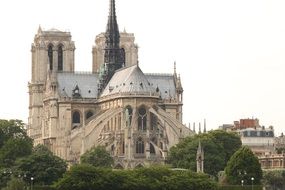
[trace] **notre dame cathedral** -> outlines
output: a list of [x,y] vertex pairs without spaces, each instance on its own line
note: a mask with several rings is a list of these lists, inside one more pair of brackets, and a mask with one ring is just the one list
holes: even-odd
[[93,61],[92,72],[74,72],[74,63],[75,46],[70,33],[56,30],[43,30],[39,27],[38,31],[34,38],[31,49],[32,55],[32,75],[29,84],[29,110],[28,133],[30,137],[34,139],[34,144],[45,144],[51,151],[71,164],[78,162],[81,155],[94,146],[103,145],[108,150],[115,160],[114,168],[132,168],[146,166],[155,163],[163,164],[167,156],[170,147],[178,143],[181,138],[193,134],[191,130],[182,124],[183,91],[180,78],[176,73],[175,67],[172,74],[149,74],[143,73],[138,64],[138,47],[135,43],[134,33],[119,32],[116,17],[115,0],[110,0],[110,7],[106,31],[96,36],[95,45],[92,50]]

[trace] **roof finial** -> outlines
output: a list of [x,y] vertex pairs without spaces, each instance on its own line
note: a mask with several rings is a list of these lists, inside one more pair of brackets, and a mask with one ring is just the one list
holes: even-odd
[[38,34],[42,33],[42,29],[40,25],[39,24],[38,30]]

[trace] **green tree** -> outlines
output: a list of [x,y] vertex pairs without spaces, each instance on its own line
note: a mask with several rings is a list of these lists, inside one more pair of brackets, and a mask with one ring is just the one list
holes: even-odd
[[113,166],[114,161],[109,152],[106,151],[105,147],[101,146],[96,146],[98,147],[93,147],[93,148],[82,155],[80,159],[81,161],[81,163],[88,164],[92,165],[96,167],[105,167],[109,168]]
[[105,170],[102,168],[97,168],[88,164],[78,164],[80,165],[75,165],[71,167],[69,171],[67,171],[61,179],[55,184],[55,188],[61,190],[86,190],[90,189],[91,190],[104,189],[104,184],[108,181],[104,179],[107,179],[103,177],[107,175],[105,172],[111,172],[111,170]]
[[25,190],[27,185],[21,178],[18,178],[12,177],[10,181],[8,181],[7,185],[8,186],[2,189],[4,190]]
[[22,121],[18,120],[0,120],[0,167],[11,167],[13,166],[16,159],[31,154],[33,143],[32,139],[28,137],[24,128],[24,125]]
[[219,130],[215,130],[205,134],[201,134],[186,138],[181,141],[175,146],[171,148],[168,160],[170,164],[174,167],[190,169],[193,171],[196,171],[196,156],[198,144],[200,140],[204,151],[204,157],[205,155],[204,164],[204,170],[205,172],[214,176],[217,176],[218,172],[225,169],[224,168],[230,157],[234,152],[236,150],[241,147],[241,141],[239,137],[235,134]]
[[225,165],[233,154],[242,146],[242,141],[241,143],[240,136],[235,132],[227,132],[223,130],[214,130],[207,133],[213,138],[214,142],[221,145],[222,146],[225,153]]
[[34,183],[36,184],[45,185],[49,185],[63,176],[63,175],[66,171],[67,165],[64,160],[56,156],[43,145],[37,145],[33,150],[32,154],[28,156],[17,161],[17,164],[16,169],[21,176],[25,176],[24,180],[25,179],[29,183],[32,176],[34,179]]
[[33,143],[32,139],[27,136],[24,126],[23,122],[20,120],[0,120],[0,188],[5,187],[7,183],[15,173],[15,172],[14,168],[16,159],[24,157],[30,154],[31,154],[32,150]]
[[173,171],[168,168],[164,167],[157,167],[143,168],[131,170],[113,170],[106,168],[100,168],[89,165],[84,164],[80,164],[72,167],[54,186],[57,190],[87,190],[85,189],[100,190],[102,189],[107,190],[126,190],[124,189],[133,190],[176,190],[180,189],[191,190],[216,190],[217,186],[216,182],[209,178],[209,176],[204,174],[199,174],[189,171]]
[[285,189],[285,170],[270,170],[268,171],[264,171],[263,174],[263,182],[266,187],[271,187],[273,189]]
[[[241,180],[244,180],[244,184],[248,184],[249,185],[253,182],[255,184],[260,184],[260,180],[262,179],[262,173],[261,166],[258,160],[258,159],[249,148],[245,146],[246,147],[242,147],[232,155],[226,166],[225,171],[227,182],[231,184],[236,185],[241,183]],[[252,181],[251,178],[255,179]]]

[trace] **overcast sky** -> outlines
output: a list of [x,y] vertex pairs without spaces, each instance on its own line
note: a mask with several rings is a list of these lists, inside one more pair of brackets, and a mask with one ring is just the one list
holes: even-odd
[[[177,70],[181,76],[184,89],[184,123],[202,122],[205,117],[208,129],[215,129],[223,123],[230,123],[241,118],[258,118],[262,126],[274,125],[277,135],[285,131],[285,4],[285,0],[121,0],[117,0],[117,17],[119,28],[135,34],[136,42],[139,46],[139,64],[144,72],[167,73],[173,73],[173,62],[177,61]],[[92,57],[91,53],[96,35],[105,31],[107,20],[109,1],[105,0],[0,0],[0,9],[1,32],[0,39],[0,56],[1,60],[0,79],[1,96],[0,101],[0,118],[8,119],[17,118],[27,122],[28,116],[28,90],[27,85],[31,75],[31,56],[30,47],[39,25],[44,29],[54,28],[65,31],[70,31],[76,47],[75,56],[75,67],[77,71],[91,71]]]

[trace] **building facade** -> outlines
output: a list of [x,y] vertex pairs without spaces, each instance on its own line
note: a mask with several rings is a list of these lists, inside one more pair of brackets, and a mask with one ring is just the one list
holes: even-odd
[[282,154],[271,154],[260,156],[258,158],[261,165],[262,169],[285,169],[285,153],[280,153]]
[[275,141],[274,130],[272,126],[266,127],[260,125],[258,119],[253,119],[246,118],[248,119],[241,119],[238,121],[234,121],[233,124],[223,124],[222,126],[218,127],[223,130],[237,132],[240,136],[242,143],[242,145],[247,146],[251,149],[256,156],[261,156],[270,154],[275,152],[275,144],[274,146]]
[[28,133],[30,137],[34,139],[34,144],[45,144],[52,152],[71,163],[77,163],[81,155],[94,146],[103,145],[115,159],[115,168],[131,168],[149,165],[153,163],[164,163],[170,147],[178,143],[180,139],[193,134],[191,130],[182,124],[183,89],[180,78],[176,73],[175,67],[172,74],[144,74],[138,64],[138,47],[135,43],[134,34],[119,31],[116,18],[115,1],[110,0],[110,7],[106,32],[97,35],[92,52],[93,59],[92,72],[74,72],[74,65],[75,45],[69,32],[54,30],[43,30],[39,28],[32,45],[32,76],[29,85],[29,110]]

